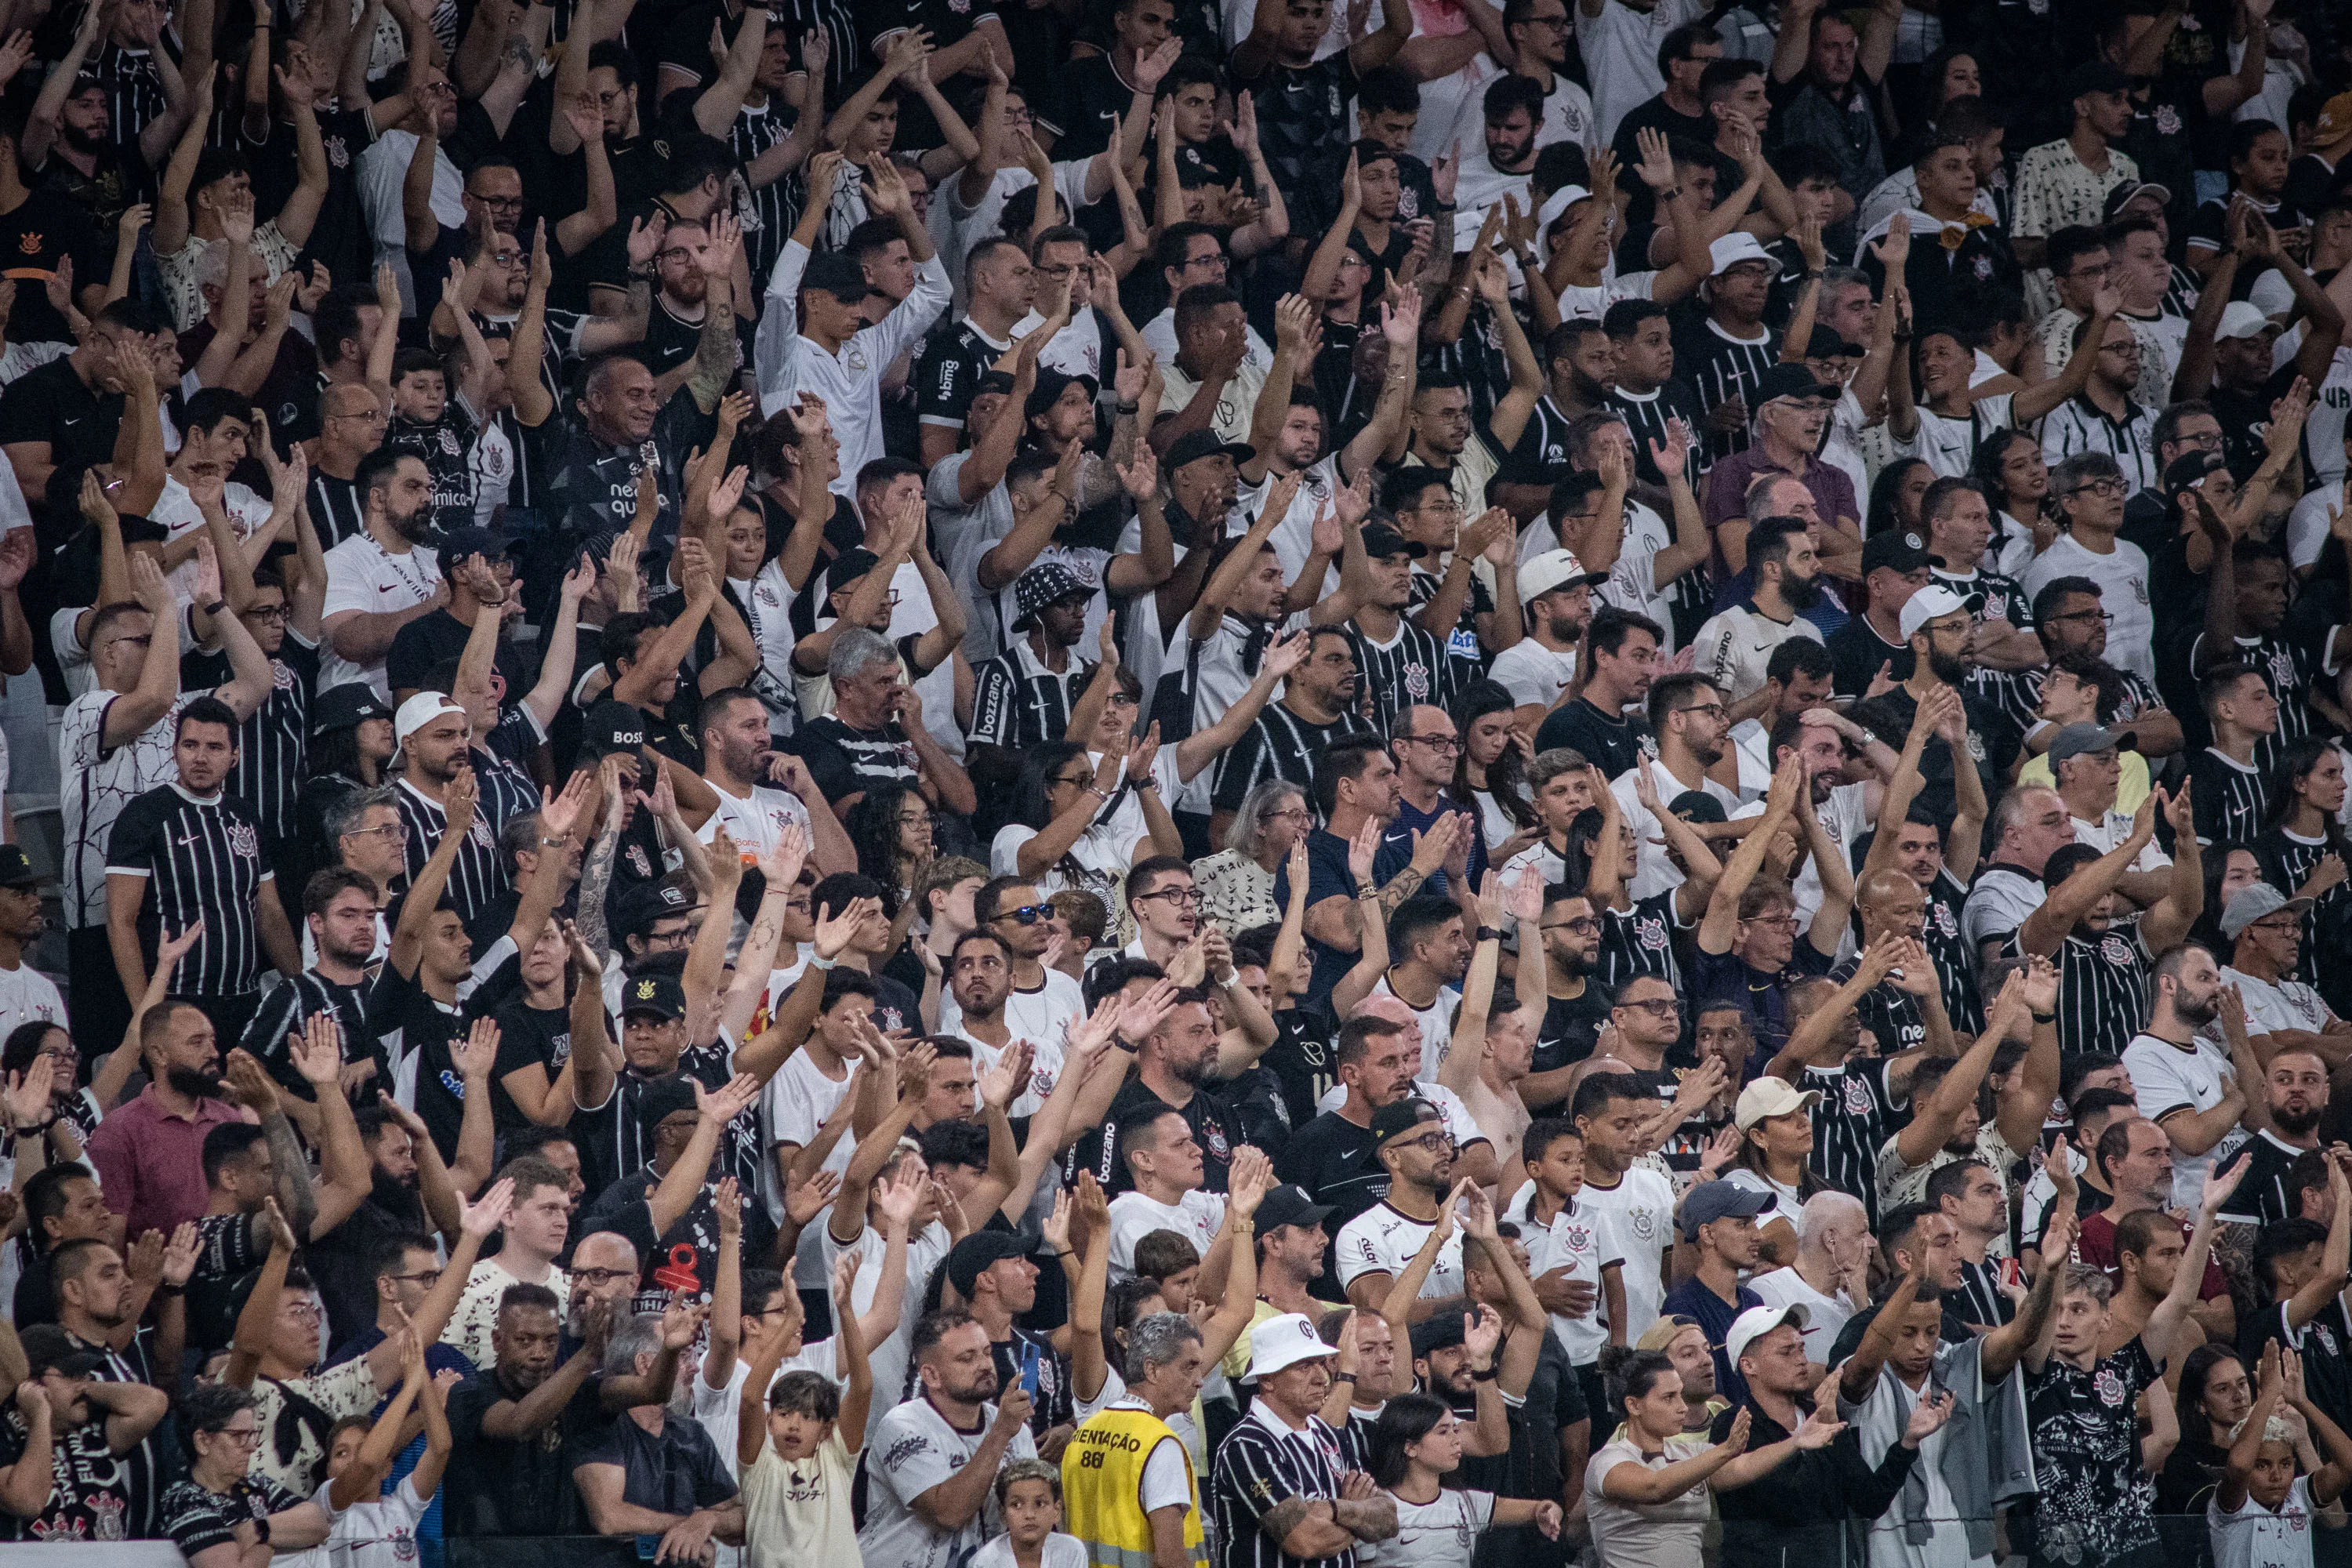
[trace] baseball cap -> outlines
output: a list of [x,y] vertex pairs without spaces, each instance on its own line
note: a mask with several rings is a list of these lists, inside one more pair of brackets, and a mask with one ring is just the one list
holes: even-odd
[[1680,1333],[1688,1329],[1704,1327],[1696,1318],[1682,1314],[1665,1314],[1656,1318],[1638,1338],[1635,1346],[1637,1350],[1664,1352]]
[[1222,441],[1212,430],[1193,430],[1178,438],[1172,446],[1165,461],[1165,468],[1171,471],[1192,461],[1219,455],[1227,456],[1238,464],[1252,459],[1255,448],[1246,444]]
[[2352,91],[2331,96],[2323,105],[2314,127],[2313,138],[2314,143],[2324,143],[2338,140],[2352,133]]
[[1015,633],[1026,632],[1038,612],[1062,600],[1074,597],[1092,598],[1093,590],[1065,564],[1052,561],[1029,568],[1013,584],[1017,614],[1009,629]]
[[2241,889],[2230,898],[2219,921],[2223,934],[2233,941],[2253,923],[2281,910],[2301,913],[2313,907],[2314,900],[2307,897],[2289,898],[2267,882],[2253,882]]
[[1982,595],[1972,595],[1965,598],[1949,589],[1934,583],[1914,594],[1903,607],[1899,616],[1899,630],[1906,639],[1933,619],[1960,611],[1975,612],[1982,603]]
[[1025,405],[1025,414],[1032,416],[1041,414],[1054,406],[1069,385],[1076,384],[1085,386],[1090,404],[1098,394],[1099,384],[1093,376],[1074,374],[1047,367],[1040,367],[1034,385]]
[[1425,557],[1428,553],[1426,546],[1415,542],[1406,540],[1393,525],[1386,522],[1370,522],[1361,530],[1362,547],[1368,559],[1379,561],[1400,552],[1416,560]]
[[681,984],[676,977],[664,973],[649,973],[625,981],[620,1015],[624,1018],[635,1014],[651,1014],[667,1022],[683,1018],[686,1009],[686,1001]]
[[636,754],[646,742],[646,726],[643,712],[631,705],[612,698],[597,701],[583,717],[583,742],[590,755],[599,758],[614,753]]
[[420,691],[401,704],[395,718],[395,741],[402,743],[414,733],[444,715],[454,714],[463,719],[465,711],[446,694],[435,691]]
[[2093,93],[2122,93],[2130,90],[2130,78],[2112,63],[2102,60],[2093,60],[2081,65],[2067,76],[2063,89],[2067,101]]
[[1783,1307],[1759,1306],[1742,1311],[1734,1321],[1726,1336],[1725,1348],[1727,1358],[1735,1369],[1744,1350],[1758,1338],[1785,1324],[1802,1330],[1809,1325],[1809,1310],[1801,1303]]
[[1862,568],[1864,574],[1883,567],[1907,576],[1927,566],[1930,559],[1925,542],[1916,533],[1893,529],[1874,535],[1866,541],[1862,554]]
[[23,847],[13,844],[0,844],[0,887],[17,889],[37,888],[50,879],[36,870]]
[[2160,206],[2170,206],[2173,195],[2168,186],[2154,182],[2137,182],[2118,185],[2108,194],[2103,204],[2103,221],[2112,221],[2129,204],[2143,195],[2152,195]]
[[1781,269],[1780,261],[1769,253],[1753,236],[1745,232],[1736,232],[1716,240],[1710,247],[1710,277],[1720,276],[1735,265],[1749,261],[1763,262],[1770,275],[1777,276]]
[[1798,1090],[1785,1079],[1773,1077],[1759,1077],[1742,1089],[1736,1103],[1734,1121],[1737,1129],[1743,1133],[1761,1121],[1810,1108],[1822,1099],[1818,1090]]
[[649,1082],[640,1091],[636,1110],[638,1124],[652,1129],[673,1115],[698,1110],[691,1084],[682,1073]]
[[1284,1226],[1308,1226],[1320,1223],[1335,1211],[1333,1205],[1317,1205],[1304,1188],[1296,1184],[1282,1184],[1274,1187],[1261,1199],[1255,1216],[1256,1228],[1261,1234]]
[[1723,1179],[1698,1184],[1686,1195],[1683,1203],[1682,1229],[1685,1239],[1696,1239],[1702,1226],[1727,1217],[1752,1217],[1776,1203],[1774,1194],[1744,1187]]
[[1302,1361],[1337,1355],[1337,1348],[1322,1342],[1312,1321],[1303,1313],[1286,1313],[1269,1318],[1256,1324],[1250,1332],[1252,1357],[1247,1377],[1257,1381]]
[[614,933],[646,935],[659,920],[671,915],[690,913],[695,900],[687,889],[667,877],[659,881],[639,884],[625,890],[618,898],[614,913]]
[[1779,399],[1834,399],[1840,395],[1839,389],[1818,381],[1802,363],[1775,363],[1759,378],[1751,396],[1752,405],[1758,407]]
[[89,1378],[107,1365],[104,1356],[79,1345],[60,1325],[50,1323],[27,1326],[19,1337],[29,1364],[29,1376],[36,1378],[51,1370],[69,1379]]
[[872,291],[860,265],[842,253],[831,252],[811,257],[803,275],[802,289],[820,289],[835,295],[843,304],[856,304],[866,299]]
[[1521,564],[1517,570],[1517,585],[1520,604],[1525,605],[1547,593],[1582,585],[1596,585],[1608,581],[1608,574],[1585,572],[1574,552],[1563,548],[1542,552]]
[[391,709],[365,683],[354,682],[335,686],[319,694],[311,706],[311,720],[314,731],[321,733],[355,727],[370,718],[391,717]]
[[1728,820],[1723,803],[1704,790],[1684,791],[1667,803],[1668,814],[1688,824],[1722,824]]
[[828,567],[825,578],[825,592],[827,595],[851,585],[874,571],[880,564],[879,556],[871,551],[859,546],[842,552]]
[[1807,358],[1819,359],[1840,357],[1862,358],[1865,351],[1829,327],[1815,326],[1808,340],[1805,353]]
[[2225,306],[2215,331],[2216,340],[2254,338],[2275,325],[2272,319],[2250,300],[2233,300]]
[[1562,187],[1547,198],[1538,209],[1537,216],[1538,229],[1548,227],[1574,205],[1591,197],[1591,191],[1580,185],[1570,184]]
[[509,541],[504,535],[487,528],[469,525],[452,530],[446,533],[438,549],[438,560],[446,566],[471,555],[479,554],[489,560],[498,560],[506,554]]
[[968,1301],[973,1295],[979,1275],[996,1262],[1027,1257],[1031,1246],[1017,1233],[989,1229],[977,1230],[955,1244],[945,1260],[946,1277]]
[[2135,749],[2136,734],[2131,731],[2115,732],[2092,722],[2074,722],[2063,726],[2052,742],[2047,753],[2050,765],[2053,770],[2063,761],[2074,756],[2095,752],[2112,748],[2122,750]]
[[2219,451],[2193,450],[2176,457],[2162,473],[2162,486],[2168,499],[2200,481],[2210,473],[2227,467],[2227,460]]
[[1433,1350],[1463,1344],[1465,1337],[1461,1312],[1440,1312],[1412,1325],[1409,1333],[1411,1353],[1415,1358],[1426,1357]]
[[1374,1110],[1370,1125],[1376,1149],[1392,1139],[1429,1122],[1444,1123],[1444,1112],[1430,1100],[1409,1096]]

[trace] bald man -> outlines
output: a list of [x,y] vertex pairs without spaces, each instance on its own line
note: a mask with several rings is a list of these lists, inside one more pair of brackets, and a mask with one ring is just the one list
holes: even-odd
[[320,396],[321,434],[310,445],[311,456],[308,499],[310,517],[320,534],[322,550],[328,550],[364,531],[364,504],[353,479],[361,458],[383,443],[387,414],[376,393],[362,384],[347,382],[331,384]]

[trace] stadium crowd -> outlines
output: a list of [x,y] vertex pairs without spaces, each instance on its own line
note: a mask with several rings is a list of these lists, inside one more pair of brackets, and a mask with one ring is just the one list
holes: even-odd
[[57,810],[6,816],[0,879],[0,1555],[85,1542],[225,1568],[674,1563],[698,1568],[2307,1568],[2352,1561],[2352,937],[2345,736],[2352,710],[2352,11],[2315,0],[0,0],[0,671],[41,687]]

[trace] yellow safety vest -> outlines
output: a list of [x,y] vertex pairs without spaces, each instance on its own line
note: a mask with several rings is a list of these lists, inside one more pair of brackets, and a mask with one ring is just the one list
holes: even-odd
[[1192,1501],[1183,1521],[1183,1543],[1193,1568],[1209,1568],[1197,1479],[1182,1443],[1164,1422],[1146,1410],[1113,1407],[1100,1411],[1077,1427],[1063,1454],[1064,1529],[1084,1543],[1093,1568],[1155,1568],[1152,1531],[1140,1500],[1145,1463],[1161,1438],[1172,1440],[1184,1460]]

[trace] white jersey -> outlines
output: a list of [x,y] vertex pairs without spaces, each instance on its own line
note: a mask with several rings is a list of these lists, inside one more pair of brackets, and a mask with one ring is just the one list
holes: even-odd
[[1528,635],[1496,656],[1489,670],[1490,679],[1506,688],[1517,706],[1536,705],[1549,710],[1574,679],[1575,650],[1554,650]]
[[[2222,1101],[2235,1078],[2226,1054],[2203,1042],[2192,1040],[2187,1048],[2145,1032],[2136,1036],[2122,1053],[2141,1116],[2160,1123],[2168,1115],[2179,1110],[2206,1111]],[[2243,1125],[2234,1125],[2205,1153],[2189,1154],[2176,1142],[2173,1149],[2173,1204],[2191,1213],[2200,1204],[2205,1175],[2215,1164],[2234,1153],[2250,1137]]]
[[[191,491],[178,478],[167,475],[161,493],[150,510],[150,521],[168,528],[167,545],[176,543],[205,529],[202,512]],[[222,508],[232,533],[240,542],[247,540],[267,522],[272,511],[271,503],[244,484],[228,481],[222,488]],[[198,558],[193,553],[165,574],[176,596],[184,603],[193,602],[199,568]]]
[[1475,1549],[1492,1520],[1496,1494],[1476,1489],[1440,1489],[1436,1500],[1427,1504],[1414,1503],[1387,1492],[1396,1510],[1397,1530],[1393,1537],[1360,1545],[1355,1552],[1359,1568],[1468,1568]]
[[1622,1268],[1625,1258],[1608,1214],[1569,1201],[1545,1227],[1529,1217],[1537,1185],[1529,1181],[1506,1207],[1505,1216],[1518,1224],[1528,1248],[1531,1273],[1537,1277],[1564,1269],[1568,1278],[1592,1286],[1595,1304],[1580,1318],[1550,1313],[1550,1329],[1575,1366],[1592,1365],[1609,1341],[1601,1273],[1608,1268]]
[[1132,1190],[1121,1194],[1109,1204],[1111,1228],[1109,1266],[1114,1282],[1134,1277],[1135,1246],[1144,1237],[1159,1230],[1171,1231],[1191,1241],[1203,1258],[1225,1217],[1225,1197],[1199,1189],[1185,1193],[1175,1205],[1165,1204]]
[[419,545],[399,555],[386,550],[372,536],[363,532],[341,542],[324,554],[328,585],[321,613],[331,630],[323,644],[318,687],[322,691],[341,684],[363,682],[372,687],[380,700],[390,702],[391,694],[383,657],[362,665],[346,659],[335,647],[331,629],[337,616],[346,612],[393,613],[405,611],[432,600],[442,580],[436,550]]
[[[1051,1047],[1058,1062],[1067,1026],[1086,1017],[1084,993],[1079,982],[1056,969],[1045,969],[1042,985],[1031,991],[1015,987],[1008,992],[1002,1016],[1012,1038],[1029,1040],[1039,1051],[1039,1070],[1044,1070],[1044,1053]],[[943,984],[939,994],[940,1032],[955,1034],[961,1029],[963,1015],[950,990]],[[1040,1092],[1050,1093],[1050,1083]]]
[[[943,1225],[934,1219],[924,1230],[908,1237],[906,1252],[907,1291],[898,1323],[891,1334],[868,1351],[876,1390],[894,1390],[904,1387],[913,1331],[929,1275],[944,1261],[953,1241]],[[823,1278],[829,1279],[835,1261],[845,1251],[860,1258],[850,1301],[852,1310],[861,1314],[869,1311],[881,1281],[881,1266],[887,1252],[887,1238],[869,1225],[845,1247],[833,1238],[826,1218],[820,1218],[812,1227],[821,1235]],[[877,1401],[868,1418],[867,1447],[874,1447],[876,1435],[887,1415]]]
[[[1435,1227],[1433,1222],[1420,1221],[1401,1212],[1384,1198],[1343,1226],[1336,1241],[1339,1282],[1344,1289],[1360,1276],[1378,1273],[1387,1275],[1391,1282],[1402,1275]],[[1422,1299],[1441,1299],[1463,1294],[1464,1284],[1460,1234],[1458,1230],[1443,1243],[1419,1294]]]
[[755,785],[748,797],[737,797],[717,783],[705,779],[719,801],[716,808],[696,835],[698,842],[710,845],[722,823],[740,850],[748,851],[763,859],[773,853],[786,826],[799,825],[805,837],[812,832],[810,813],[798,797],[788,790],[770,785]]
[[2020,574],[2020,585],[2029,603],[2047,583],[2063,576],[2082,576],[2099,584],[2101,607],[2111,616],[2105,658],[2117,668],[2152,682],[2156,677],[2153,652],[2156,626],[2149,594],[2149,562],[2139,547],[2118,538],[2110,552],[2102,555],[2086,548],[2070,533],[2062,533]]
[[[884,1413],[866,1448],[867,1511],[857,1539],[865,1568],[954,1568],[1003,1527],[992,1487],[981,1508],[960,1530],[936,1531],[913,1507],[914,1500],[956,1475],[978,1452],[997,1413],[994,1403],[982,1405],[975,1427],[966,1430],[950,1426],[926,1396],[919,1395]],[[1037,1457],[1034,1441],[1025,1424],[1015,1432],[1003,1455],[1006,1461]]]
[[62,892],[65,921],[70,931],[106,924],[106,857],[117,816],[131,799],[178,777],[173,755],[176,714],[203,692],[183,692],[164,716],[122,744],[108,747],[103,735],[106,711],[125,695],[97,688],[73,700],[62,716],[58,737],[64,853]]
[[1664,1297],[1663,1252],[1673,1245],[1675,1199],[1671,1182],[1654,1168],[1637,1164],[1630,1169],[1614,1188],[1603,1188],[1588,1180],[1577,1197],[1579,1212],[1605,1215],[1624,1256],[1621,1277],[1628,1310],[1621,1338],[1630,1345],[1657,1318]]
[[2215,1568],[2311,1568],[2314,1562],[2315,1509],[2308,1476],[2296,1476],[2281,1508],[2273,1513],[2248,1495],[2237,1510],[2222,1510],[2217,1492],[2207,1500],[2206,1518]]
[[1701,9],[1693,0],[1660,0],[1648,9],[1636,9],[1615,0],[1604,0],[1599,16],[1582,15],[1580,7],[1570,10],[1590,82],[1593,83],[1598,143],[1605,146],[1613,141],[1619,121],[1631,110],[1664,90],[1656,58],[1667,34],[1696,18]]
[[67,1007],[55,982],[22,961],[15,968],[0,968],[0,1040],[4,1040],[18,1026],[30,1021],[67,1025]]
[[1747,1283],[1767,1307],[1803,1306],[1807,1310],[1807,1325],[1801,1332],[1809,1362],[1829,1365],[1832,1346],[1856,1308],[1842,1295],[1832,1298],[1816,1291],[1791,1266],[1757,1273]]

